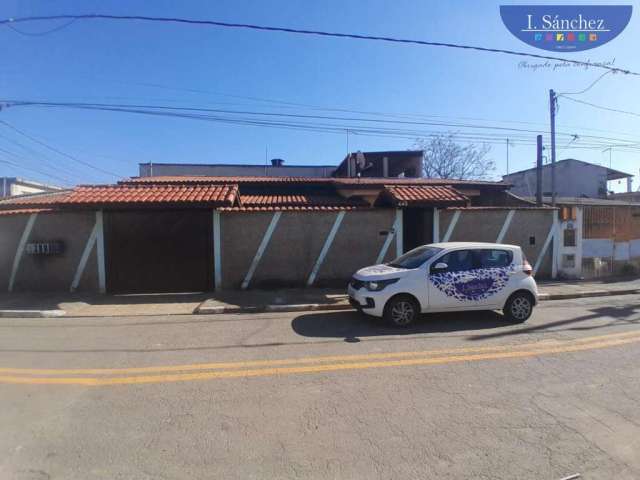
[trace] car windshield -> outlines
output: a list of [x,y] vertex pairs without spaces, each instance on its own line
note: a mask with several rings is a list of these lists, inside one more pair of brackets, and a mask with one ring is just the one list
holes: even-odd
[[397,268],[410,269],[417,268],[438,253],[442,251],[442,248],[427,246],[423,246],[414,249],[397,258],[388,264],[391,266]]

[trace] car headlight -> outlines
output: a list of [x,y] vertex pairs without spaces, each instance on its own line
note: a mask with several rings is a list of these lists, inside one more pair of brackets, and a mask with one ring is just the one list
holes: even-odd
[[384,280],[374,281],[370,281],[365,283],[365,288],[370,291],[375,292],[383,290],[386,286],[398,282],[399,278]]

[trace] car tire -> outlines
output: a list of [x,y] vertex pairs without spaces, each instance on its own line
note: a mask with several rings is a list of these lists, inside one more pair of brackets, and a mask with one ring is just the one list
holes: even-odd
[[413,324],[418,318],[420,314],[420,310],[419,305],[414,298],[408,295],[397,295],[389,300],[385,306],[384,313],[384,320],[390,325],[396,327],[407,327]]
[[517,292],[511,295],[505,304],[503,311],[505,317],[508,321],[516,323],[522,323],[528,320],[533,311],[534,304],[532,296],[529,292]]

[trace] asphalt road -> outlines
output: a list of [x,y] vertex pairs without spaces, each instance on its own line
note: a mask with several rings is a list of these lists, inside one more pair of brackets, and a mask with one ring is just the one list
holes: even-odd
[[0,319],[0,479],[261,479],[265,478],[344,479],[559,479],[578,473],[582,479],[639,479],[640,473],[640,295],[542,303],[527,324],[507,324],[498,313],[429,315],[411,330],[392,330],[351,312],[69,319]]

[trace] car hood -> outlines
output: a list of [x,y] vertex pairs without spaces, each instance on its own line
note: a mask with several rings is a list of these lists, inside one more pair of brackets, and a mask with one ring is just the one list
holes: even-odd
[[398,268],[383,264],[366,267],[359,270],[355,273],[354,277],[360,280],[367,281],[372,281],[399,278],[405,275],[410,270]]

